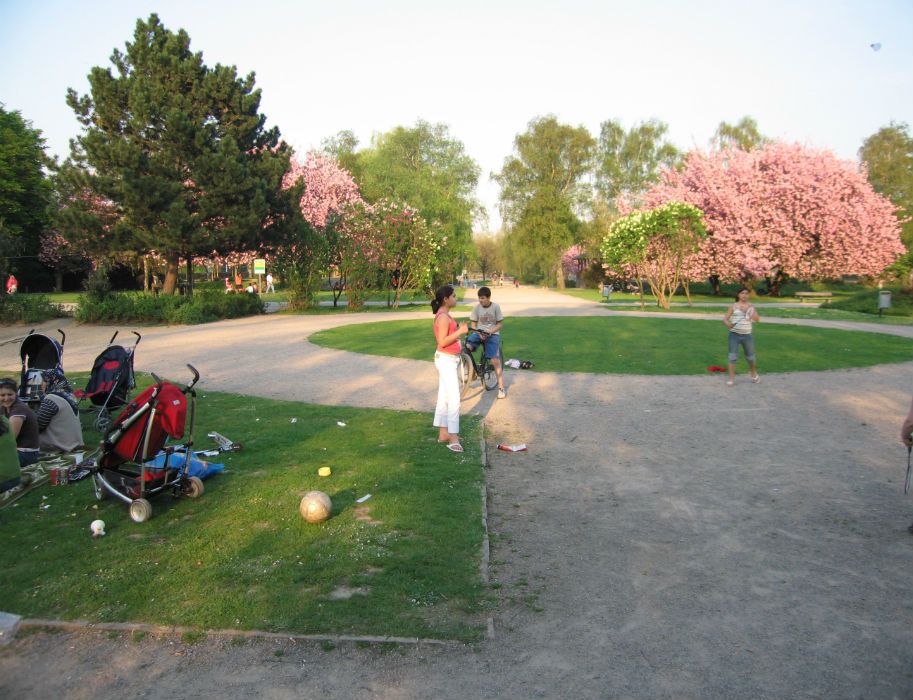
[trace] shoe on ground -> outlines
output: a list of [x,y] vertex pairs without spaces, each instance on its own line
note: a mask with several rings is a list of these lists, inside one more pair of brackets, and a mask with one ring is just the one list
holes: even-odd
[[501,389],[499,388],[497,397],[498,399],[502,399],[506,398],[506,391],[505,389]]
[[752,381],[756,384],[758,384],[760,381],[761,380],[759,375],[756,375],[752,377]]
[[725,385],[730,387],[734,385],[734,382],[730,380],[727,380]]

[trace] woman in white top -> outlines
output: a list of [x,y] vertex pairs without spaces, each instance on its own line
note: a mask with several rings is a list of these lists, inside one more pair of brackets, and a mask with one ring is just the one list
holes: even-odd
[[759,383],[760,379],[756,369],[756,357],[752,335],[752,324],[760,321],[760,317],[754,307],[748,303],[749,290],[743,287],[736,294],[736,303],[731,306],[725,314],[724,321],[729,329],[728,342],[728,375],[727,386],[734,385],[735,365],[738,358],[738,347],[742,346],[749,365],[751,378],[754,383]]

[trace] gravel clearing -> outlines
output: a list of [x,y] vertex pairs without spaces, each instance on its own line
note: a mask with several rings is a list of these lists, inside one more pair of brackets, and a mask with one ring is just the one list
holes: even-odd
[[[493,392],[470,397],[464,412],[485,415],[488,442],[488,523],[490,532],[493,636],[476,646],[377,645],[219,636],[189,645],[178,635],[24,630],[0,652],[0,698],[149,698],[608,698],[913,698],[913,537],[907,532],[913,509],[901,490],[907,456],[896,435],[913,391],[913,362],[862,369],[767,375],[759,351],[760,386],[740,374],[731,389],[717,376],[646,377],[509,371],[507,400],[497,401]],[[430,424],[437,384],[433,364],[332,351],[308,344],[309,333],[343,323],[375,322],[400,315],[372,314],[347,316],[269,316],[191,327],[145,328],[136,367],[180,380],[191,362],[202,372],[201,388],[328,404],[427,410]],[[494,288],[507,318],[520,315],[606,315],[596,304],[538,289]],[[64,364],[68,371],[88,368],[114,330],[62,322],[40,327],[67,331]],[[19,367],[18,342],[0,346],[0,367]],[[528,452],[509,453],[491,449],[500,442],[529,444]],[[913,328],[875,326],[872,330],[912,336]],[[23,334],[17,327],[5,327],[9,338]]]

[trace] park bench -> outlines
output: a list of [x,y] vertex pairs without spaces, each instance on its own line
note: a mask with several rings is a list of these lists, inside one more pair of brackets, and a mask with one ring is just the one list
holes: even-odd
[[832,298],[832,293],[825,291],[805,291],[803,292],[796,292],[795,295],[803,303],[807,300],[811,301],[820,300],[828,300]]

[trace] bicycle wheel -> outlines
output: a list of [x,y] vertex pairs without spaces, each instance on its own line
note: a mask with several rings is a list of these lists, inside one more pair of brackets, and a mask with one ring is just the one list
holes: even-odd
[[472,360],[464,351],[460,355],[460,361],[457,368],[460,393],[461,398],[465,395],[473,377],[474,371]]
[[[482,378],[482,382],[486,390],[493,390],[498,386],[497,373],[495,368],[492,363],[491,359],[487,358],[483,358]],[[501,359],[500,348],[499,350],[499,360]],[[503,370],[503,359],[502,361],[502,372]]]

